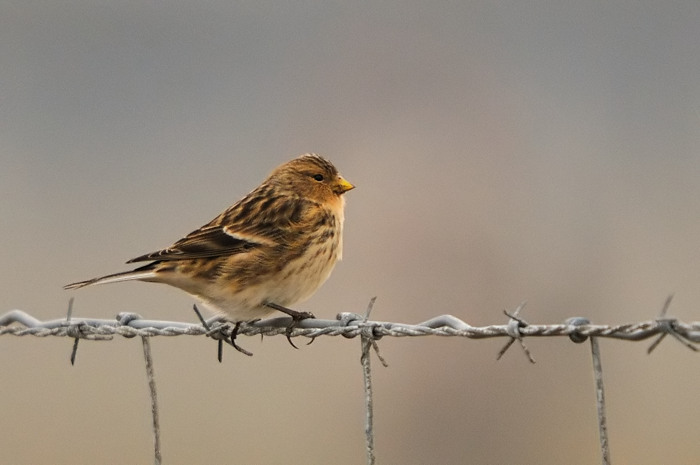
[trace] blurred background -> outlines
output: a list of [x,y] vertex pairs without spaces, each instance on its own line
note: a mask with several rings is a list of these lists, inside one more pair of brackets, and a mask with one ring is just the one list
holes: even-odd
[[[700,4],[694,0],[665,2],[513,1],[422,2],[96,1],[4,1],[0,7],[0,204],[2,251],[0,314],[18,307],[43,320],[64,317],[69,297],[75,296],[74,316],[108,318],[127,310],[151,319],[195,321],[190,296],[156,284],[126,283],[66,292],[63,284],[126,269],[125,260],[164,247],[206,222],[261,182],[276,165],[307,151],[328,156],[357,188],[347,194],[345,257],[323,288],[300,308],[331,319],[340,311],[363,312],[371,296],[378,296],[372,318],[413,324],[448,312],[474,325],[505,324],[502,310],[528,301],[522,316],[531,323],[559,323],[572,316],[584,316],[599,324],[614,324],[654,319],[670,293],[676,294],[668,313],[685,321],[700,321]],[[382,464],[599,464],[595,397],[589,347],[559,337],[526,340],[538,364],[531,365],[516,345],[498,363],[495,359],[505,340],[434,338],[383,338],[379,344],[390,368],[374,363],[376,454]],[[364,464],[363,399],[359,339],[324,338],[294,351],[283,337],[239,339],[253,357],[226,350],[223,365],[216,361],[216,343],[203,338],[154,338],[152,342],[161,411],[163,463]],[[150,404],[139,339],[81,343],[74,368],[69,363],[72,341],[64,338],[0,337],[1,462],[11,464],[152,463]],[[608,404],[611,456],[619,464],[692,464],[700,458],[697,355],[669,338],[649,357],[646,343],[601,340]]]

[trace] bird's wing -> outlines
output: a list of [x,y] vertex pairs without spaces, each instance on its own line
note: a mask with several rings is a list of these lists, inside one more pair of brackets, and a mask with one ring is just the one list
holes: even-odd
[[267,208],[257,209],[254,214],[246,203],[247,198],[244,199],[198,230],[194,231],[167,248],[131,259],[127,263],[152,260],[173,260],[206,258],[243,253],[262,246],[274,246],[287,234],[291,224],[300,221],[301,212],[309,208],[305,201],[297,198],[292,201],[281,201],[273,207],[268,203]]
[[214,257],[228,254],[234,254],[246,252],[266,243],[254,237],[240,234],[231,234],[220,226],[205,227],[191,233],[171,246],[167,248],[131,259],[127,263],[152,260],[176,260]]

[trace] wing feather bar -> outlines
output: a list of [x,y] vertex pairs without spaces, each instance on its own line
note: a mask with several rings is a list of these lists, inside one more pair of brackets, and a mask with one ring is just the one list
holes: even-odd
[[137,257],[128,261],[127,263],[154,260],[159,260],[163,261],[172,260],[207,258],[246,252],[257,247],[271,243],[270,240],[247,235],[230,233],[224,228],[219,226],[196,231],[175,243],[171,247]]

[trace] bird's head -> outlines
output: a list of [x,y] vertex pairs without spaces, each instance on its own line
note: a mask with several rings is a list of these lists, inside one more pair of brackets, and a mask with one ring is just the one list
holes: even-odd
[[355,187],[341,176],[333,164],[321,156],[314,154],[304,154],[278,167],[267,180],[296,195],[320,203],[336,202],[341,195]]

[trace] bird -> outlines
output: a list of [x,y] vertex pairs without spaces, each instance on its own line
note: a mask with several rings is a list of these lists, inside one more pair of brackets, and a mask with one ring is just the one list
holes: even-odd
[[[68,284],[63,289],[77,289],[92,285],[131,281],[163,283],[180,289],[193,296],[212,312],[236,323],[236,332],[240,323],[261,319],[278,310],[292,317],[293,322],[287,329],[288,340],[292,328],[299,320],[315,317],[311,313],[292,310],[289,306],[305,301],[328,279],[336,263],[342,258],[345,193],[356,187],[342,177],[332,162],[317,154],[307,152],[277,167],[260,185],[209,222],[165,248],[133,258],[126,263],[150,262],[134,269]],[[239,350],[234,341],[235,333],[231,334],[231,344]]]

